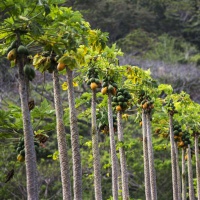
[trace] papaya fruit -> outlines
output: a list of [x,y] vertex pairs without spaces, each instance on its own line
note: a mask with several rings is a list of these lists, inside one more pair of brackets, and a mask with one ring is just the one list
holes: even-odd
[[32,81],[35,77],[35,70],[31,67],[29,65],[25,65],[24,68],[24,72],[28,79],[28,80]]
[[66,67],[67,66],[63,63],[58,63],[57,68],[58,71],[61,71],[65,69]]
[[93,81],[90,85],[90,88],[93,90],[97,90],[95,89],[99,86],[94,82]]
[[123,102],[124,101],[124,97],[121,95],[117,97],[117,100]]
[[103,95],[107,94],[108,87],[107,89],[107,87],[103,87],[101,90],[101,92]]
[[17,53],[23,55],[21,54],[26,55],[30,54],[28,53],[28,49],[26,47],[22,45],[20,45],[17,49]]
[[115,86],[111,92],[112,95],[115,96],[117,92],[117,88],[116,90]]
[[17,155],[17,160],[21,162],[24,162],[25,158],[25,157],[20,154]]
[[20,147],[17,147],[16,151],[18,152],[16,153],[20,153],[21,150],[24,150]]
[[107,82],[103,82],[102,87],[107,87],[108,85],[108,83]]
[[24,158],[25,154],[25,150],[24,149],[20,151],[20,156],[21,154]]
[[122,111],[122,107],[119,105],[117,106],[116,107],[116,111]]
[[17,49],[15,48],[11,50],[10,50],[8,54],[7,55],[7,59],[10,61],[12,61],[16,59],[17,53]]
[[146,101],[142,106],[143,109],[147,109],[148,105],[148,103]]
[[114,88],[111,84],[108,86],[108,92],[112,93],[112,92]]

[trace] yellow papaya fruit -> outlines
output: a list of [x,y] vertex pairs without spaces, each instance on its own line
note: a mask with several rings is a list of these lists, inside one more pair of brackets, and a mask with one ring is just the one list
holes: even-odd
[[11,61],[16,59],[17,53],[17,51],[15,47],[14,49],[10,50],[8,54],[7,55],[7,59]]

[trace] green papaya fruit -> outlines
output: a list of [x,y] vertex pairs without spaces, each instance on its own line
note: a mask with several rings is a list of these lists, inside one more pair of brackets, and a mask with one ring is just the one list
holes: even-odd
[[25,46],[21,45],[17,48],[17,53],[19,54],[28,55],[28,53],[29,55],[28,50]]

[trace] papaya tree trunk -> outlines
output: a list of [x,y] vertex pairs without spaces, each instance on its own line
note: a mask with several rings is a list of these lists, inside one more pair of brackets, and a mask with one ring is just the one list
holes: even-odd
[[[123,200],[125,200],[129,199],[129,195],[128,180],[128,175],[126,162],[125,151],[124,146],[123,145],[121,146],[119,148],[120,159],[121,173],[122,190],[122,194]],[[117,114],[117,121],[118,137],[118,141],[122,143],[122,145],[124,142],[123,132],[122,123],[122,115],[121,111],[118,111]]]
[[187,195],[186,182],[186,169],[185,154],[185,150],[186,149],[182,148],[182,200],[186,200],[187,199]]
[[110,144],[111,156],[112,174],[112,190],[113,198],[114,200],[118,200],[118,164],[116,152],[116,148],[114,135],[113,120],[112,103],[111,105],[112,101],[111,95],[109,92],[108,97],[108,116],[109,128]]
[[173,129],[173,117],[170,113],[169,115],[169,128],[170,136],[171,152],[171,162],[172,174],[172,178],[173,194],[173,200],[177,200],[178,198],[178,193],[177,176],[177,169],[176,162],[175,145]]
[[177,173],[177,182],[178,196],[178,200],[181,200],[181,178],[180,174],[179,161],[178,148],[176,143],[174,140],[174,147],[176,158]]
[[147,141],[148,151],[149,165],[150,181],[151,195],[151,199],[153,200],[157,200],[157,191],[156,180],[156,176],[154,164],[154,158],[152,142],[151,127],[151,122],[150,118],[151,118],[149,113],[146,114],[146,119],[147,135]]
[[56,115],[56,120],[57,128],[56,126],[57,132],[57,137],[58,145],[59,157],[61,172],[62,189],[63,197],[64,200],[70,200],[72,199],[71,194],[70,172],[69,167],[69,162],[67,150],[66,134],[65,129],[63,118],[63,110],[61,97],[60,92],[60,88],[59,81],[58,72],[56,69],[53,73],[53,77],[54,95],[54,100]]
[[199,152],[199,147],[198,142],[199,138],[199,134],[195,134],[194,141],[195,139],[195,152],[196,166],[196,170],[197,186],[197,190],[198,200],[200,200],[200,167]]
[[143,140],[143,149],[144,165],[144,175],[145,189],[145,193],[146,199],[151,200],[151,196],[150,179],[149,164],[148,149],[147,138],[147,134],[146,117],[146,113],[145,115],[144,110],[142,110],[142,124]]
[[81,158],[79,142],[79,138],[78,127],[77,117],[75,105],[75,99],[73,83],[73,73],[67,66],[66,68],[67,74],[68,94],[69,109],[70,119],[70,124],[71,140],[72,152],[73,172],[73,183],[74,199],[77,200],[81,200],[82,198],[82,175]]
[[99,145],[98,147],[99,143],[98,141],[99,137],[97,130],[96,117],[96,91],[94,90],[92,90],[92,101],[91,105],[92,127],[92,146],[93,156],[94,174],[94,182],[95,196],[95,200],[102,200],[102,195],[101,178],[101,169],[100,160]]
[[26,83],[27,83],[23,68],[25,64],[25,60],[22,56],[21,58],[17,58],[17,62],[16,64],[18,68],[19,80],[19,90],[21,101],[21,105],[23,120],[24,143],[25,145],[25,162],[26,168],[27,188],[27,199],[30,200],[38,200],[39,198],[38,190],[37,175],[36,154],[34,144],[34,137],[33,130],[31,122],[31,118],[29,109],[28,104],[28,87]]
[[187,151],[188,157],[188,177],[189,193],[189,199],[193,200],[194,198],[195,200],[194,190],[193,179],[193,175],[192,162],[191,153],[190,144],[188,144],[188,151],[187,149],[188,153]]

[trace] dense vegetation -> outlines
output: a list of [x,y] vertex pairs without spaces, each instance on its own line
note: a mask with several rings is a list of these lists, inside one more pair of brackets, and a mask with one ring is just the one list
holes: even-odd
[[[0,113],[1,185],[0,195],[2,199],[80,199],[136,199],[179,199],[181,194],[184,199],[198,197],[200,186],[198,151],[199,135],[199,117],[200,107],[198,103],[199,96],[196,92],[199,80],[198,57],[199,48],[198,43],[198,6],[196,1],[180,1],[181,6],[175,1],[137,1],[68,1],[67,3],[57,0],[50,1],[53,5],[40,1],[27,1],[27,7],[24,7],[24,0],[19,0],[16,7],[14,0],[7,0],[0,3],[1,15],[5,20],[0,24],[1,58],[0,88],[1,92],[0,100]],[[65,6],[72,6],[74,10],[80,10],[84,17],[77,11],[76,12]],[[122,54],[118,47],[121,47],[126,54]],[[183,180],[181,190],[179,182]],[[102,32],[106,30],[109,34]]]

